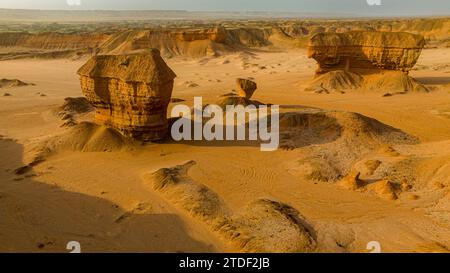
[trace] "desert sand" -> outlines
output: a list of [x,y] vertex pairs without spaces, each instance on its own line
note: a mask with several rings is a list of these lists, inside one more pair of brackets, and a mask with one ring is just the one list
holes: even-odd
[[[90,58],[90,54],[37,58],[7,58],[0,62],[0,79],[17,79],[26,84],[0,86],[0,252],[67,252],[66,245],[68,241],[80,241],[83,252],[368,252],[365,245],[372,241],[380,242],[383,252],[449,252],[450,246],[450,48],[440,43],[436,46],[425,47],[409,75],[428,88],[428,92],[410,92],[385,96],[389,91],[354,90],[342,92],[318,93],[305,91],[314,77],[317,63],[308,56],[305,46],[237,50],[215,55],[190,54],[188,49],[163,59],[176,74],[172,97],[192,106],[194,96],[202,96],[204,103],[216,103],[225,93],[236,92],[236,78],[252,78],[259,86],[251,99],[281,106],[281,148],[274,152],[261,152],[258,145],[244,142],[176,142],[168,140],[145,144],[130,140],[104,126],[87,123],[93,121],[93,109],[66,109],[76,125],[67,123],[60,113],[67,97],[83,97],[77,70]],[[2,47],[1,52],[24,51],[16,47]],[[179,102],[169,104],[169,109]]]

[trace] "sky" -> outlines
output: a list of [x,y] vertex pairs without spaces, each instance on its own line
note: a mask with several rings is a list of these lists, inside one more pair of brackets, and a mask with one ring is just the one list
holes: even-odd
[[[335,13],[367,15],[409,15],[413,16],[418,15],[450,15],[450,0],[0,0],[0,8],[35,9],[48,9],[69,10],[74,9],[91,10],[95,9],[100,10],[178,10],[203,11],[264,11],[316,13]],[[377,2],[381,2],[381,5],[369,5],[368,2]],[[80,5],[75,4],[80,1]]]

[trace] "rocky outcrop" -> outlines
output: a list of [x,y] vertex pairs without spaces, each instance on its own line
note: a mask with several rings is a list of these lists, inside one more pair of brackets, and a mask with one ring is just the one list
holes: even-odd
[[386,92],[391,93],[400,93],[412,91],[428,91],[427,88],[408,75],[409,71],[413,68],[417,61],[425,44],[423,36],[401,32],[370,32],[360,31],[358,32],[336,33],[319,33],[311,38],[308,48],[308,57],[315,59],[319,66],[316,72],[316,77],[305,90],[320,93],[328,93],[332,91],[344,92],[348,90],[360,89]]
[[344,189],[350,190],[354,190],[355,191],[365,186],[367,184],[362,180],[360,178],[360,172],[357,172],[353,171],[345,177],[340,181],[338,182],[338,186]]
[[406,72],[412,69],[420,55],[425,43],[423,36],[408,33],[394,32],[365,32],[334,33],[321,33],[317,34],[311,38],[308,48],[308,56],[315,59],[320,64],[316,74],[323,74],[330,71],[341,70],[359,71],[379,69],[386,70],[398,70]]
[[215,56],[223,52],[228,52],[233,50],[226,43],[227,33],[225,29],[219,27],[217,28],[191,29],[178,29],[174,28],[162,29],[138,30],[126,30],[115,34],[103,44],[99,49],[102,54],[127,54],[146,51],[150,48],[154,48],[159,49],[162,55],[167,57],[180,56],[194,57]]
[[183,41],[209,40],[213,42],[220,43],[225,43],[225,41],[227,37],[227,33],[225,29],[221,27],[215,27],[217,28],[201,29],[197,29],[174,32],[173,34],[177,37],[178,40]]
[[236,81],[237,89],[237,93],[234,92],[222,95],[220,100],[215,103],[225,111],[227,111],[227,106],[238,106],[238,105],[246,107],[251,105],[252,106],[258,107],[265,104],[259,101],[251,100],[252,95],[253,95],[257,88],[257,84],[253,80],[245,78],[237,78]]
[[106,41],[110,35],[108,34],[91,32],[83,33],[66,33],[48,32],[47,31],[40,33],[16,32],[0,32],[0,48],[7,49],[0,53],[0,60],[8,60],[28,58],[53,59],[58,58],[70,58],[75,59],[85,55],[90,55],[95,53],[102,43]]
[[26,48],[40,49],[57,50],[80,49],[91,48],[95,48],[101,45],[110,35],[99,33],[37,33],[15,32],[4,32],[0,34],[0,47],[11,47],[18,46]]
[[257,85],[254,81],[247,79],[238,78],[236,81],[237,85],[238,91],[239,96],[248,99],[250,99],[256,90],[257,89]]
[[170,101],[173,87],[173,81],[176,76],[173,71],[169,68],[161,57],[158,50],[152,50],[149,54],[129,55],[100,55],[92,57],[88,62],[79,69],[80,80],[83,93],[96,109],[95,119],[97,123],[111,126],[127,136],[145,141],[149,141],[162,139],[166,136],[168,128],[167,113],[167,107]]
[[[129,54],[156,48],[160,50],[163,56],[177,56],[196,57],[215,56],[233,52],[246,52],[252,49],[265,47],[278,50],[301,48],[306,47],[310,38],[316,35],[329,35],[346,33],[347,36],[358,31],[367,31],[375,38],[374,32],[381,31],[386,39],[372,38],[359,45],[367,49],[373,46],[385,48],[387,43],[391,43],[397,39],[400,43],[400,48],[409,48],[409,42],[402,37],[396,38],[400,32],[408,32],[422,35],[425,39],[428,47],[449,47],[449,42],[450,18],[417,18],[409,19],[399,18],[390,20],[385,19],[359,20],[352,19],[342,20],[287,20],[249,21],[223,22],[218,28],[216,23],[207,22],[201,23],[180,25],[178,21],[171,22],[167,21],[163,26],[150,26],[137,22],[118,23],[113,25],[109,24],[72,24],[12,24],[8,23],[0,24],[0,48],[8,48],[6,52],[0,53],[0,60],[24,58],[78,58],[82,55],[99,54]],[[392,48],[383,53],[389,52],[388,56],[398,56],[398,52]],[[10,16],[10,10],[1,19]],[[355,36],[350,41],[354,46]]]
[[20,87],[32,85],[32,86],[36,85],[32,83],[27,83],[17,79],[0,79],[0,88],[5,88]]

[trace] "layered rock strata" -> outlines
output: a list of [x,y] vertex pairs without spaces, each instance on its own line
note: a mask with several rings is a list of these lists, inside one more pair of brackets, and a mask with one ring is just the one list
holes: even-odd
[[358,31],[343,33],[318,33],[311,38],[308,48],[308,57],[315,59],[319,66],[316,72],[316,77],[305,90],[319,93],[337,91],[342,92],[352,89],[359,89],[381,91],[387,94],[414,91],[429,91],[426,87],[408,75],[409,71],[414,67],[426,43],[422,36],[403,32],[394,32]]
[[308,48],[308,57],[315,59],[318,63],[319,67],[316,74],[318,75],[337,70],[356,71],[362,73],[372,70],[397,70],[407,72],[413,68],[417,61],[425,44],[425,40],[422,36],[408,33],[398,32],[363,32],[333,33],[321,33],[317,34],[311,38]]
[[145,141],[150,141],[162,139],[166,136],[168,128],[167,113],[167,107],[170,102],[175,74],[162,59],[158,50],[152,50],[148,54],[128,55],[100,55],[92,57],[88,62],[79,69],[79,74],[83,93],[96,109],[95,119],[97,123],[111,126],[127,136]]

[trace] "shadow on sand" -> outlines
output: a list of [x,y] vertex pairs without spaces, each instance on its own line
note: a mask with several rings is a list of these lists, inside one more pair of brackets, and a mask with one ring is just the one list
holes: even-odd
[[419,82],[423,84],[438,85],[450,84],[450,77],[416,77],[415,79],[419,81]]
[[36,181],[41,174],[32,169],[24,175],[16,175],[13,170],[23,165],[22,157],[23,153],[23,146],[12,140],[0,139],[0,167],[0,232],[0,252],[70,252],[65,248],[69,241],[80,241],[82,252],[212,252],[216,251],[214,247],[194,239],[189,235],[184,222],[175,214],[137,214],[122,209],[116,204],[104,199],[79,193],[66,191],[54,185]]

